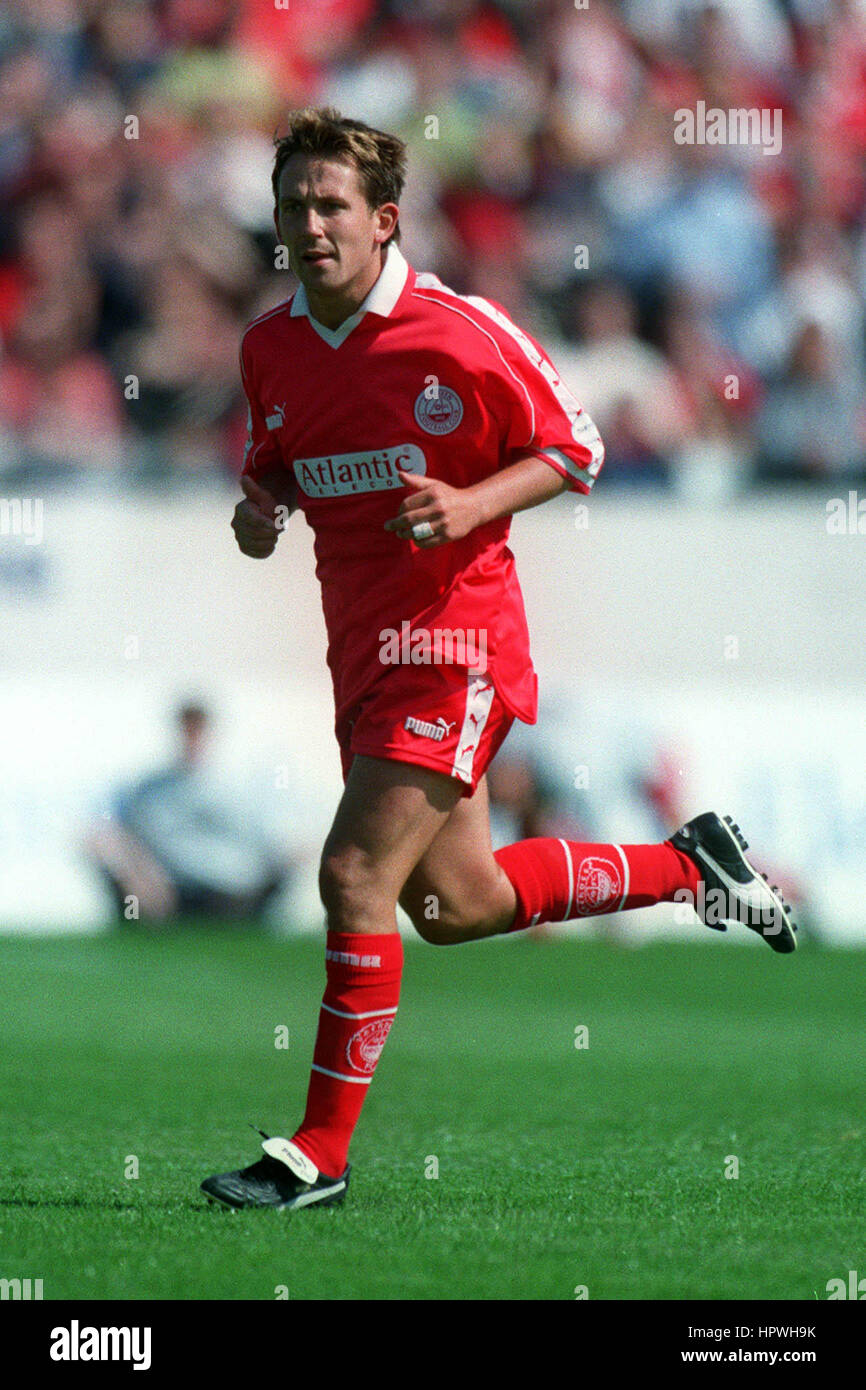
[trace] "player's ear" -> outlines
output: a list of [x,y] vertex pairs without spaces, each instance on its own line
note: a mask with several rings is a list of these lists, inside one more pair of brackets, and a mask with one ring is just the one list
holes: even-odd
[[399,216],[399,210],[397,205],[393,203],[387,203],[380,206],[377,210],[377,226],[373,237],[377,242],[382,243],[388,240],[397,225]]

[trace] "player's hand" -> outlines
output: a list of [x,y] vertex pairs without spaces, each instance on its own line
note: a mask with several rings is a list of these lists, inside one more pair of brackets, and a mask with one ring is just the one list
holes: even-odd
[[281,529],[276,520],[277,503],[273,496],[247,475],[240,479],[245,498],[236,506],[231,524],[238,545],[242,553],[253,558],[266,558],[271,555],[279,538]]
[[[439,479],[433,479],[397,470],[408,491],[401,504],[397,516],[385,522],[385,529],[393,532],[402,539],[411,539],[420,548],[431,548],[463,538],[478,525],[482,519],[477,501],[470,489],[456,488]],[[432,529],[432,534],[419,536],[412,528],[424,527],[425,523]]]

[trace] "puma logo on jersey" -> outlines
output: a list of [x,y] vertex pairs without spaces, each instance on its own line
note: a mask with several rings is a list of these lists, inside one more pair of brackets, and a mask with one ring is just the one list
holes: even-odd
[[265,422],[266,427],[269,431],[281,428],[285,422],[285,402],[282,406],[274,406],[272,414],[266,417]]

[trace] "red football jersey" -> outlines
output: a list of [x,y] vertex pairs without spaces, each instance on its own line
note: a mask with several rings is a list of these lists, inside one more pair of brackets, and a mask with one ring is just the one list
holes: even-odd
[[589,493],[605,454],[594,424],[565,386],[540,344],[518,328],[502,308],[476,296],[458,296],[431,274],[416,273],[392,242],[379,278],[357,312],[333,332],[310,317],[304,289],[252,322],[241,341],[240,359],[251,424],[243,471],[258,480],[277,465],[295,478],[298,503],[314,533],[338,719],[387,675],[389,633],[466,633],[467,667],[475,669],[482,649],[485,667],[510,712],[527,723],[536,721],[537,680],[531,660],[524,606],[508,541],[510,517],[489,522],[458,541],[424,550],[384,529],[385,522],[396,515],[404,492],[397,468],[467,487],[527,455],[541,457],[580,493]]

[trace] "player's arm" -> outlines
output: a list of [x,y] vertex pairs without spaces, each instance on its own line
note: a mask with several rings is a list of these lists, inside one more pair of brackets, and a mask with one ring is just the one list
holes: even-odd
[[497,306],[486,304],[482,329],[486,337],[495,337],[496,356],[489,361],[485,379],[485,397],[500,425],[499,458],[512,460],[484,479],[461,490],[443,482],[400,473],[408,491],[397,517],[387,524],[388,528],[426,548],[460,539],[478,526],[535,506],[568,489],[588,494],[603,462],[604,448],[593,422],[568,389],[540,344],[519,329]]
[[538,456],[526,456],[465,490],[472,495],[472,501],[479,515],[476,526],[534,507],[569,489],[569,481]]
[[386,528],[404,539],[412,536],[412,528],[426,522],[433,528],[433,535],[426,538],[413,537],[419,546],[426,548],[460,539],[476,528],[492,521],[541,504],[569,488],[569,480],[538,456],[527,456],[497,471],[482,481],[465,488],[456,488],[438,479],[431,479],[400,471],[400,476],[409,490],[402,502],[397,516],[385,523]]
[[262,415],[245,361],[243,343],[240,354],[241,376],[248,404],[248,433],[241,486],[245,495],[235,508],[231,523],[238,546],[242,553],[252,558],[267,558],[274,550],[280,533],[296,504],[294,481],[286,471],[274,436]]

